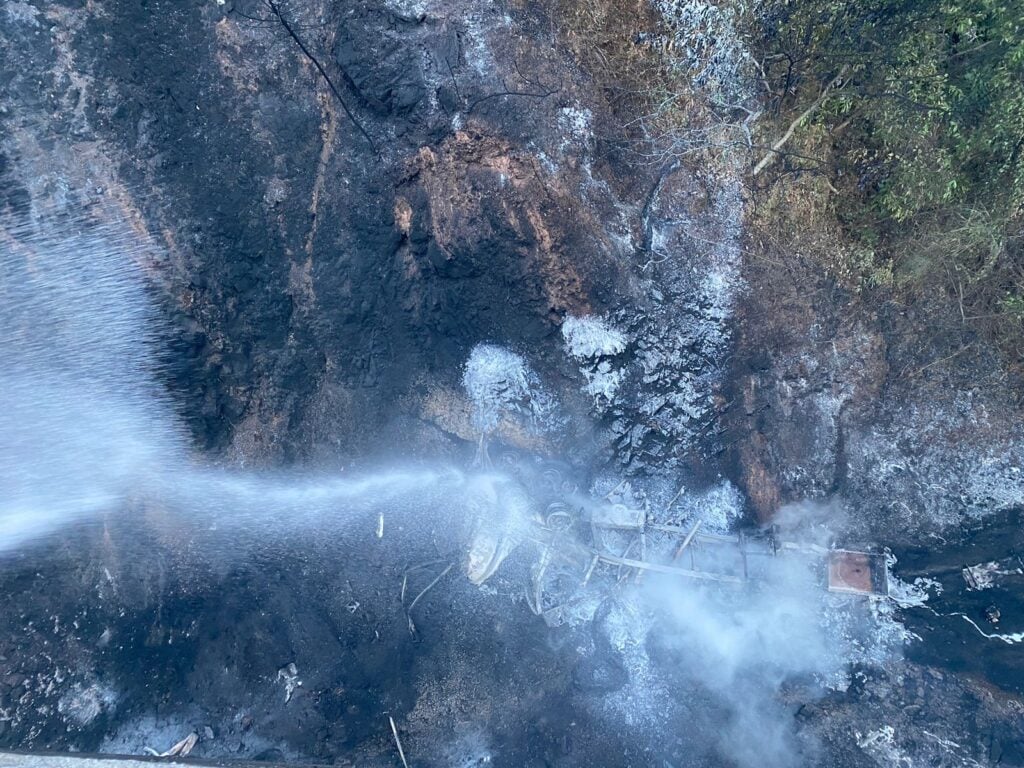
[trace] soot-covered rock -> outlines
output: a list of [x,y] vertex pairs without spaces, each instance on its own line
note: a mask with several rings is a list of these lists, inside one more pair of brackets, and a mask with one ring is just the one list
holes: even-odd
[[401,116],[408,114],[424,99],[427,91],[418,48],[414,46],[414,35],[424,22],[422,17],[413,18],[400,15],[384,7],[372,5],[361,11],[355,11],[347,15],[340,26],[334,50],[335,59],[345,77],[359,95],[364,104],[379,114]]

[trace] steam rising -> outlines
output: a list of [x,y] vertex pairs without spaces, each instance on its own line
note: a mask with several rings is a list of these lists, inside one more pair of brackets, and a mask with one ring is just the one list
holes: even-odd
[[784,520],[793,527],[782,536],[805,547],[805,551],[764,559],[755,581],[740,589],[657,575],[624,592],[596,620],[629,677],[625,686],[609,695],[603,706],[608,716],[640,730],[654,743],[671,744],[673,734],[685,733],[677,745],[682,765],[725,764],[751,768],[785,768],[813,763],[816,743],[798,730],[795,715],[799,706],[819,699],[829,691],[848,687],[851,665],[858,663],[884,664],[899,658],[906,635],[887,600],[854,601],[826,592],[823,582],[823,556],[815,554],[814,535],[826,535],[819,527],[822,510],[809,504],[788,510]]

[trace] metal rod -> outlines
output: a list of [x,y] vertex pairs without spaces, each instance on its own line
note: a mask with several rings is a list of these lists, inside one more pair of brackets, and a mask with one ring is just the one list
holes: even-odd
[[453,567],[455,563],[450,563],[443,571],[420,592],[408,607],[407,612],[411,612],[420,599],[444,577]]
[[693,540],[704,521],[699,519],[694,525],[676,551],[672,559],[674,563],[679,558],[685,549],[688,547]]
[[699,579],[728,583],[741,584],[745,583],[743,579],[738,577],[714,574],[706,572],[644,562],[637,560],[602,554],[600,557],[601,561],[614,565],[629,567],[682,576]]
[[404,768],[408,768],[408,764],[404,752],[393,717],[389,716],[389,721],[402,764]]

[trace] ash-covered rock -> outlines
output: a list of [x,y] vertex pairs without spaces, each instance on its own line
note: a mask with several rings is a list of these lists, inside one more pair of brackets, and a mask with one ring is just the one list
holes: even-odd
[[101,715],[110,710],[117,704],[117,694],[113,689],[94,682],[86,684],[78,683],[71,686],[62,696],[58,703],[58,712],[69,720],[72,725],[82,728],[89,725]]
[[600,412],[613,402],[624,373],[615,359],[626,350],[627,340],[626,335],[599,317],[588,316],[580,317],[568,315],[563,322],[561,330],[568,354],[578,362],[580,370],[586,381],[585,391],[594,399],[594,407]]
[[555,402],[542,386],[540,380],[522,356],[496,345],[482,344],[474,348],[465,365],[463,385],[473,405],[473,421],[481,434],[494,433],[503,418],[514,415],[526,417],[539,431],[556,430],[560,419]]
[[621,389],[610,410],[610,426],[619,460],[633,472],[649,467],[669,471],[713,454],[722,392],[730,348],[733,308],[744,287],[740,274],[740,245],[743,204],[736,178],[706,179],[705,202],[711,209],[696,214],[693,197],[699,192],[694,179],[673,165],[658,179],[643,210],[647,245],[640,268],[648,300],[634,308],[621,310],[621,323],[627,328],[634,352],[630,364],[623,369]]
[[994,420],[984,401],[968,391],[955,393],[955,410],[951,413],[947,403],[919,402],[898,405],[894,403],[881,411],[886,417],[850,427],[844,448],[847,476],[844,492],[860,507],[869,509],[873,506],[879,519],[868,525],[882,530],[900,528],[921,533],[934,533],[954,529],[979,518],[1024,507],[1024,445],[1015,427]]

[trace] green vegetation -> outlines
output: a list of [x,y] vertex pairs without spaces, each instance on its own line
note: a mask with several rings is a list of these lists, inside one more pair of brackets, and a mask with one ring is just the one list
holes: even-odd
[[555,0],[570,45],[604,91],[609,107],[624,119],[640,161],[682,160],[704,169],[721,159],[747,163],[757,194],[752,221],[754,236],[815,259],[838,280],[858,292],[929,306],[961,322],[969,336],[978,331],[999,344],[1011,366],[1024,373],[1024,0],[635,0]]
[[895,290],[921,295],[937,288],[954,297],[964,320],[988,329],[1017,363],[1024,359],[1024,5],[1020,0],[769,0],[747,17],[753,55],[768,101],[767,119],[760,122],[764,145],[772,145],[796,117],[810,110],[765,177],[778,183],[795,174],[822,173],[836,194],[834,209],[852,244],[853,277],[867,283],[889,282]]

